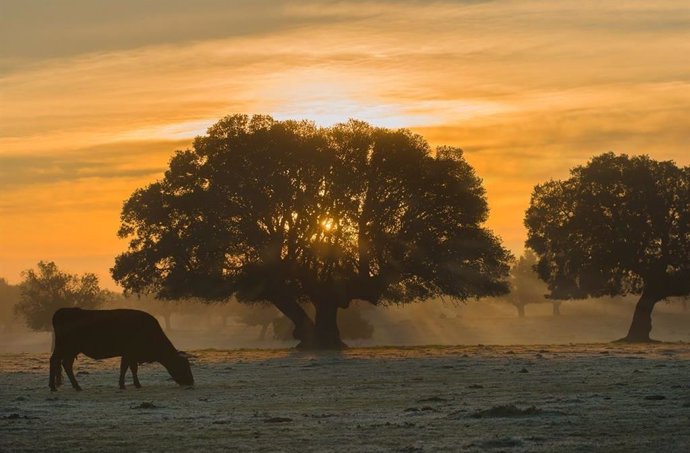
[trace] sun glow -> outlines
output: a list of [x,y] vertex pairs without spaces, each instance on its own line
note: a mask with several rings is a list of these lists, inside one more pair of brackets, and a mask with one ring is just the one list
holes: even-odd
[[261,94],[271,99],[274,106],[271,112],[275,118],[280,120],[304,118],[314,121],[317,125],[326,127],[355,118],[383,127],[407,127],[418,124],[429,124],[429,114],[423,113],[407,112],[404,105],[382,99],[380,87],[385,84],[380,75],[376,76],[356,69],[340,71],[335,69],[297,69],[265,81],[265,86]]
[[324,230],[324,232],[328,233],[332,231],[336,228],[336,223],[334,219],[330,218],[326,218],[322,220],[321,220],[320,224],[322,229]]

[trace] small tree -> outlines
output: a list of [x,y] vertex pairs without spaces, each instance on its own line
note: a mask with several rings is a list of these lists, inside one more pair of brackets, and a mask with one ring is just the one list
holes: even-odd
[[545,296],[548,292],[547,285],[539,277],[535,269],[537,262],[537,257],[531,250],[527,249],[523,255],[512,266],[510,272],[510,292],[506,297],[507,301],[516,307],[519,317],[525,317],[525,306],[529,304],[544,303],[553,303],[553,315],[559,315],[561,301],[557,300],[549,300]]
[[60,271],[54,262],[46,262],[40,261],[37,266],[38,270],[30,269],[22,272],[23,280],[20,284],[20,300],[15,309],[17,314],[23,317],[29,328],[39,331],[50,331],[52,327],[52,316],[57,309],[65,307],[78,307],[88,309],[96,308],[105,301],[107,293],[99,287],[98,280],[95,274],[87,273],[82,275],[70,274]]
[[574,168],[569,179],[544,183],[535,187],[525,221],[528,231],[527,245],[539,255],[538,274],[547,282],[551,297],[564,299],[635,294],[639,297],[628,334],[623,340],[634,342],[650,342],[651,314],[656,303],[667,297],[690,295],[690,167],[681,168],[669,161],[655,161],[646,156],[617,155],[609,153],[594,157],[587,165]]
[[[376,304],[391,302],[403,303],[443,295],[459,299],[505,294],[509,254],[494,235],[482,226],[488,213],[484,190],[478,177],[457,148],[442,147],[433,151],[424,139],[405,130],[387,130],[356,121],[320,129],[310,122],[276,121],[266,116],[235,115],[223,119],[209,129],[206,136],[196,138],[192,149],[175,154],[163,179],[135,192],[125,204],[119,236],[130,239],[129,250],[117,257],[112,276],[130,292],[152,291],[162,298],[198,297],[213,300],[226,300],[232,295],[245,302],[268,301],[292,321],[301,347],[342,348],[336,314],[357,299]],[[315,319],[309,317],[302,306],[307,303],[314,305]]]

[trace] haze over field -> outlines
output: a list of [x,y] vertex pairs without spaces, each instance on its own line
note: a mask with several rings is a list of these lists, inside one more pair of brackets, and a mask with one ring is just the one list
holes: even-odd
[[279,119],[304,117],[324,126],[353,117],[385,127],[410,127],[436,144],[459,145],[484,181],[491,210],[489,225],[516,254],[521,251],[525,237],[522,221],[534,183],[566,176],[568,169],[603,151],[640,153],[689,165],[690,62],[690,6],[685,2],[606,2],[583,6],[581,2],[414,2],[306,2],[278,5],[273,2],[172,1],[144,2],[40,2],[4,0],[0,12],[0,275],[16,284],[20,272],[47,258],[74,272],[96,272],[107,287],[114,287],[107,270],[127,245],[116,237],[122,203],[134,190],[161,176],[174,149],[184,148],[218,118],[234,112],[269,113]]
[[[364,302],[341,312],[340,327],[345,342],[352,347],[412,346],[417,345],[499,345],[576,344],[606,343],[623,335],[629,325],[635,303],[635,297],[565,302],[561,306],[561,316],[553,316],[551,303],[531,304],[526,307],[526,317],[518,318],[515,307],[500,300],[490,301],[485,299],[464,304],[452,304],[438,300],[393,307],[372,307]],[[125,303],[110,300],[100,309],[129,307],[145,310],[155,315],[176,347],[184,350],[215,349],[278,349],[293,348],[298,342],[292,338],[290,322],[284,316],[279,324],[280,313],[269,305],[262,307],[241,305],[234,301],[224,304],[203,305],[197,302],[155,303],[131,299]],[[52,332],[30,331],[21,319],[8,313],[0,315],[0,353],[42,353],[51,350]],[[654,314],[654,338],[661,341],[690,343],[690,312],[677,299],[667,303],[660,303]],[[363,322],[355,323],[344,315],[358,310]],[[276,332],[277,326],[289,327],[286,331]],[[163,314],[170,314],[167,322]]]

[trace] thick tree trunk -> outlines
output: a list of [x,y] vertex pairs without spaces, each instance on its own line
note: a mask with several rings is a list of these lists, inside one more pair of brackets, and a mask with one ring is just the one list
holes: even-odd
[[552,303],[553,311],[553,315],[556,316],[560,316],[560,308],[561,302],[554,302]]
[[636,305],[631,325],[628,334],[620,341],[638,343],[652,341],[649,336],[652,328],[651,315],[654,307],[657,302],[663,298],[658,295],[644,291]]
[[301,342],[297,346],[298,349],[314,349],[317,347],[316,336],[316,329],[314,323],[309,317],[302,307],[295,300],[289,299],[281,299],[273,302],[277,309],[293,322],[295,328],[293,332],[293,337]]
[[341,340],[339,330],[337,324],[338,305],[332,302],[321,301],[315,304],[316,314],[316,336],[318,349],[332,349],[339,350],[347,347]]
[[525,316],[525,306],[522,304],[517,304],[516,307],[518,312],[518,316],[521,318],[524,318]]

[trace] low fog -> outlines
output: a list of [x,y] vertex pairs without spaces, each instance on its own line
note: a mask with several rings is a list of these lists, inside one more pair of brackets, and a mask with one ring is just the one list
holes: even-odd
[[[351,347],[477,344],[492,345],[593,343],[613,341],[624,336],[628,329],[636,301],[635,297],[562,301],[559,307],[560,314],[554,314],[553,304],[548,301],[525,305],[525,317],[519,317],[517,309],[506,299],[484,299],[461,302],[433,300],[405,305],[374,307],[367,303],[354,302],[348,310],[339,310],[339,325],[344,341]],[[291,338],[292,325],[274,307],[254,304],[248,305],[232,301],[221,304],[207,304],[196,301],[161,301],[114,295],[102,308],[134,308],[147,311],[155,315],[177,348],[188,350],[256,348],[290,348],[298,343]],[[49,352],[51,347],[51,333],[30,331],[13,311],[13,298],[5,293],[0,300],[0,352]],[[652,336],[657,340],[690,342],[690,313],[687,300],[670,300],[658,304],[654,311]]]

